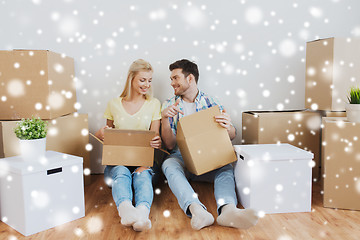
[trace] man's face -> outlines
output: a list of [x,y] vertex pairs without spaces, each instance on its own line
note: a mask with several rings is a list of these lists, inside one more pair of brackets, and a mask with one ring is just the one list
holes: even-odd
[[171,85],[174,89],[174,94],[180,96],[182,95],[189,89],[190,85],[188,79],[190,76],[190,75],[187,77],[186,78],[182,72],[182,69],[175,69],[171,71],[171,75],[170,77],[171,81]]

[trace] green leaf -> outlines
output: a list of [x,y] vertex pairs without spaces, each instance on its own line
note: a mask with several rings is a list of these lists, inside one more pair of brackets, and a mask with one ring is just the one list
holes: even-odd
[[360,104],[360,91],[359,87],[354,87],[354,86],[350,88],[349,92],[348,97],[347,97],[350,104]]
[[39,118],[32,117],[31,119],[23,119],[19,122],[17,124],[15,128],[14,127],[14,132],[19,139],[25,139],[29,140],[34,139],[38,139],[46,137],[47,131],[47,121],[44,121]]

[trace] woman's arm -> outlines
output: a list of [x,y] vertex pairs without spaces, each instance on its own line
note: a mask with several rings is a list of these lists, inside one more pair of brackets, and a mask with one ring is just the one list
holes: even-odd
[[159,135],[160,124],[160,120],[154,120],[153,122],[152,120],[150,127],[150,131],[155,131],[156,136],[150,141],[150,146],[157,149],[161,148],[161,139]]
[[109,128],[114,128],[114,124],[112,123],[115,121],[107,119],[107,123],[105,127],[103,127],[96,132],[95,135],[98,138],[103,141],[104,139],[104,129]]

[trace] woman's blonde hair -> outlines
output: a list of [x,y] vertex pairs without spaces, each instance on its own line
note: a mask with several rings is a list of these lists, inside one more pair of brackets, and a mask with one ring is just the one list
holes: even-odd
[[[127,78],[124,89],[120,96],[121,97],[125,99],[129,98],[131,93],[132,82],[135,77],[139,72],[144,71],[149,71],[153,72],[153,69],[150,63],[142,59],[137,59],[139,60],[134,61],[131,65],[128,72]],[[148,92],[145,96],[146,99],[150,99],[152,96],[152,87],[150,87]]]

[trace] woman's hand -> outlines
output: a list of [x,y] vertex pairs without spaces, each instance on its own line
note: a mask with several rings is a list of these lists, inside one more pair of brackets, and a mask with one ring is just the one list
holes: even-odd
[[161,148],[161,139],[159,135],[155,136],[150,142],[150,146],[157,149]]
[[106,127],[103,127],[96,132],[95,135],[96,137],[103,141],[104,139],[104,129],[108,129],[111,127],[107,126],[104,126]]

